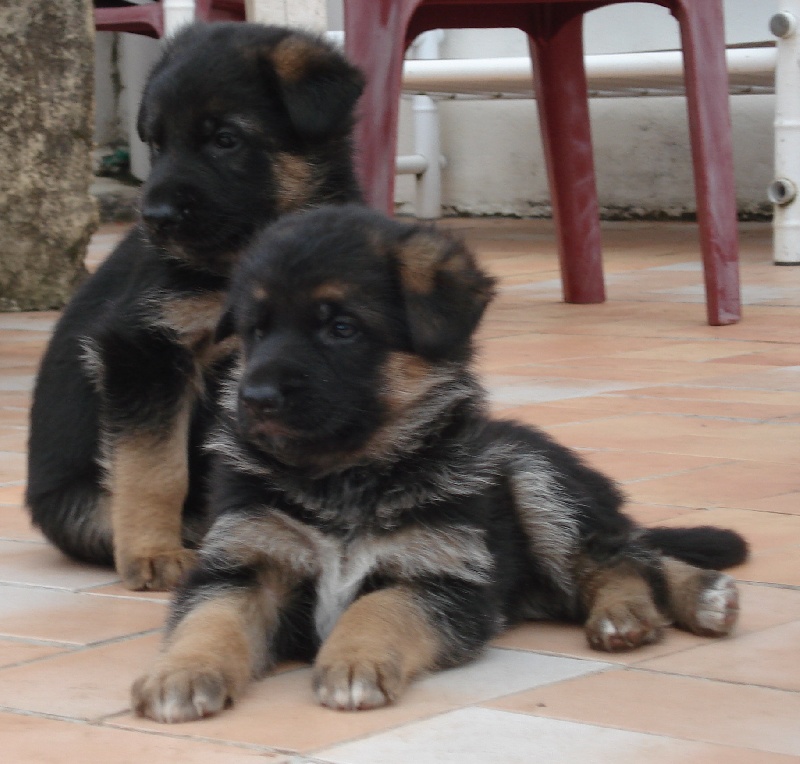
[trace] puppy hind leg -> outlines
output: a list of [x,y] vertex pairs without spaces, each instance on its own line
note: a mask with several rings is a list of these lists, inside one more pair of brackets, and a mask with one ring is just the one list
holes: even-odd
[[177,625],[167,640],[164,651],[151,670],[132,685],[132,703],[135,714],[161,722],[174,723],[194,720],[217,713],[232,704],[241,694],[251,677],[260,673],[268,660],[268,642],[278,620],[278,600],[270,589],[252,587],[238,590],[224,590],[197,602]]
[[44,494],[28,495],[27,502],[31,512],[33,524],[40,529],[47,539],[63,552],[77,561],[103,565],[113,565],[113,537],[107,492],[100,487],[94,475],[88,478],[79,477]]
[[668,606],[677,626],[685,630],[704,636],[723,636],[732,632],[738,617],[738,592],[733,577],[713,570],[701,569],[673,558],[663,557],[663,566],[667,582],[668,596]]
[[627,650],[659,641],[663,634],[663,628],[669,624],[669,620],[655,602],[652,577],[658,573],[653,570],[643,572],[641,563],[630,559],[623,559],[611,564],[584,563],[580,578],[580,593],[588,614],[584,626],[587,639],[592,648],[612,652]]

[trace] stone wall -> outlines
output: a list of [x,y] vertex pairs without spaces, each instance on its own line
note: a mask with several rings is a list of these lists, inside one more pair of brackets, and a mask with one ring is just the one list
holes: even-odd
[[0,191],[0,310],[35,310],[61,307],[85,272],[83,264],[88,240],[96,225],[96,206],[89,192],[91,171],[94,35],[91,2],[83,0],[0,0]]

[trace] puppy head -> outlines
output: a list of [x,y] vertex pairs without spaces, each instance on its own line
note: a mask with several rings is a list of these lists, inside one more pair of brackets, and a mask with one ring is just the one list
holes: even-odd
[[151,150],[152,170],[143,190],[141,211],[150,239],[173,255],[189,261],[194,266],[225,275],[256,231],[280,214],[329,199],[336,201],[356,200],[360,196],[351,166],[350,137],[354,107],[363,87],[363,77],[336,49],[317,37],[289,29],[251,24],[192,24],[173,38],[148,79],[138,118],[138,131]]
[[472,354],[472,335],[493,293],[493,281],[479,268],[472,255],[461,243],[430,228],[400,223],[359,206],[332,206],[284,217],[257,239],[234,276],[228,309],[219,326],[219,340],[234,332],[240,336],[244,355],[236,396],[227,402],[242,437],[283,462],[324,472],[381,459],[406,450],[441,422],[458,402],[481,395],[468,370]]

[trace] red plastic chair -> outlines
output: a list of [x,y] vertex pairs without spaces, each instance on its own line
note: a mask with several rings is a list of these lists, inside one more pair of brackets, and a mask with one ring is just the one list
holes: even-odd
[[[94,23],[97,31],[127,32],[159,39],[164,35],[163,7],[160,1],[156,0],[145,4],[120,7],[95,7],[94,12]],[[245,0],[195,0],[195,19],[207,21],[245,21]]]
[[[626,0],[344,0],[346,50],[351,59],[365,71],[368,81],[355,134],[360,174],[369,204],[391,213],[393,205],[398,108],[404,51],[418,34],[436,28],[519,28],[528,34],[534,65],[534,85],[547,164],[565,300],[572,303],[597,303],[605,300],[601,253],[600,232],[583,53],[582,16],[590,10]],[[645,0],[668,8],[680,23],[699,224],[705,277],[708,322],[712,325],[734,324],[741,317],[738,269],[738,240],[727,73],[725,58],[722,0]]]

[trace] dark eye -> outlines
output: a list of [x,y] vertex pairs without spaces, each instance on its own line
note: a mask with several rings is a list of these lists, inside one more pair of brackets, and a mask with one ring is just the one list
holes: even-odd
[[338,316],[331,321],[328,325],[328,333],[330,337],[339,340],[345,340],[354,338],[360,333],[360,329],[356,320],[350,317],[344,316]]
[[213,142],[216,147],[222,149],[231,149],[236,148],[239,144],[239,139],[234,133],[225,130],[221,130],[214,135]]
[[158,155],[161,151],[161,144],[156,141],[150,141],[149,146],[151,154],[154,157]]

